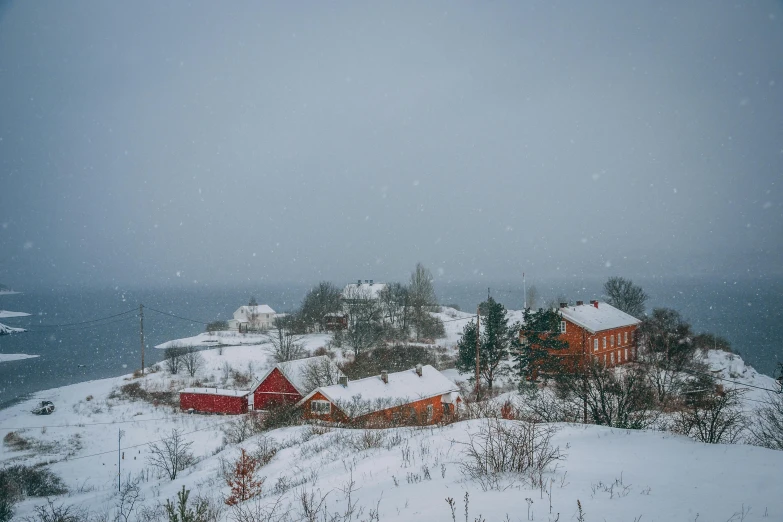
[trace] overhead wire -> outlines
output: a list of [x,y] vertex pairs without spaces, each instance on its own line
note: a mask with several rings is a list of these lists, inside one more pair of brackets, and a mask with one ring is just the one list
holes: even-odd
[[201,321],[185,317],[170,313],[162,311],[146,306],[144,306],[145,309],[161,314],[169,316],[183,320],[206,325],[210,324],[207,322]]
[[131,313],[139,311],[135,308],[120,313],[104,317],[78,322],[58,324],[37,324],[28,326],[28,328],[32,327],[39,328],[58,328],[70,326],[87,324],[114,318]]

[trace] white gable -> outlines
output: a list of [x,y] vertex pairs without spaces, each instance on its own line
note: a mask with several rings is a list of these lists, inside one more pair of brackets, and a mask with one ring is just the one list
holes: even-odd
[[248,305],[239,307],[234,313],[234,319],[240,322],[249,322],[248,316],[254,314],[252,313],[258,314],[259,319],[266,319],[266,314],[270,314],[270,318],[276,313],[273,309],[267,305],[246,306]]
[[279,363],[266,371],[258,381],[250,389],[254,393],[257,388],[265,381],[276,367],[296,389],[303,396],[311,392],[312,388],[307,385],[305,377],[305,370],[308,365],[313,364],[321,364],[325,363],[329,364],[333,373],[339,376],[344,375],[337,365],[327,356],[317,356]]
[[577,306],[570,306],[558,309],[561,316],[566,319],[586,329],[592,333],[612,329],[636,325],[642,321],[606,303],[599,302],[597,307],[590,303]]

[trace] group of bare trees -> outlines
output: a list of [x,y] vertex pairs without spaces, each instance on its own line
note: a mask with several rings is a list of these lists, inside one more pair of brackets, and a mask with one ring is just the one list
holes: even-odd
[[168,347],[164,351],[164,367],[172,376],[177,374],[183,369],[190,377],[194,377],[204,366],[204,360],[199,349],[193,346],[186,346],[177,345]]

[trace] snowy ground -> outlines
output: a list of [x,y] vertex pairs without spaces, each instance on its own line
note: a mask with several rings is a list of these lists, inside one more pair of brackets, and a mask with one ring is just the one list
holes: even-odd
[[27,316],[31,315],[29,313],[21,312],[17,312],[5,310],[0,310],[0,318],[19,317]]
[[38,355],[20,354],[4,354],[0,353],[0,363],[5,362],[20,360],[39,357]]

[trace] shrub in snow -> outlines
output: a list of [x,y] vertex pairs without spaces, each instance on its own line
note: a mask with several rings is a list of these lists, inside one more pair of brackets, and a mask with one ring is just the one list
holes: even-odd
[[163,473],[165,473],[172,481],[176,478],[178,473],[197,461],[190,451],[193,442],[186,442],[178,430],[174,429],[169,436],[165,437],[161,440],[149,446],[151,455],[148,458],[149,463]]
[[226,504],[232,506],[261,494],[261,490],[263,483],[263,479],[255,478],[256,471],[260,464],[256,458],[249,454],[242,447],[240,457],[235,461],[233,469],[227,480],[227,485],[231,488],[231,492],[225,501]]
[[772,449],[783,450],[783,393],[775,394],[769,393],[764,403],[756,412],[754,421],[749,428],[751,434],[750,441],[754,444]]
[[710,443],[735,443],[744,429],[746,419],[740,408],[741,391],[734,389],[723,390],[718,388],[715,393],[699,401],[694,401],[686,406],[686,409],[677,414],[675,426],[679,432],[692,437],[701,442]]
[[478,433],[472,435],[465,447],[465,460],[461,463],[463,473],[471,478],[478,480],[483,489],[497,489],[502,475],[508,473],[522,475],[530,480],[532,484],[537,484],[552,463],[565,458],[558,447],[553,447],[551,441],[556,429],[550,426],[520,421],[507,421],[491,417],[481,424]]
[[168,522],[206,522],[209,520],[207,517],[209,510],[208,502],[203,499],[197,499],[194,506],[190,507],[188,505],[190,490],[186,490],[184,484],[181,491],[177,495],[177,503],[176,505],[169,500],[166,501],[165,508],[168,519]]

